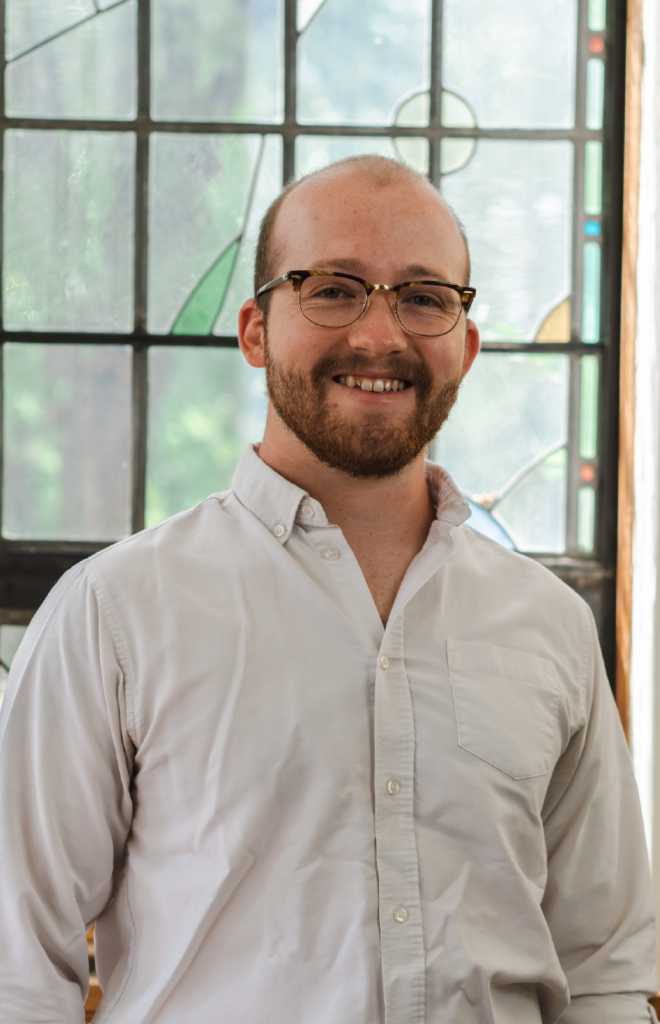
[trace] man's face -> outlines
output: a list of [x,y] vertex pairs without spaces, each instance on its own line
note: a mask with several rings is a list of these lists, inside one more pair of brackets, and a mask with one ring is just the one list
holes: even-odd
[[[271,292],[271,304],[264,332],[264,358],[269,396],[282,422],[324,463],[356,477],[384,477],[398,472],[416,458],[440,429],[456,399],[460,383],[478,348],[476,328],[470,326],[467,346],[464,314],[451,332],[435,339],[409,334],[392,313],[393,299],[387,292],[371,293],[368,310],[351,326],[332,329],[314,325],[302,316],[297,295],[288,283]],[[378,188],[363,172],[346,170],[314,179],[296,190],[281,208],[275,231],[278,275],[292,269],[345,271],[372,282],[393,285],[422,278],[463,284],[466,271],[466,252],[454,220],[439,199],[422,186],[398,183]],[[384,390],[367,390],[350,384],[352,380],[383,383]]]

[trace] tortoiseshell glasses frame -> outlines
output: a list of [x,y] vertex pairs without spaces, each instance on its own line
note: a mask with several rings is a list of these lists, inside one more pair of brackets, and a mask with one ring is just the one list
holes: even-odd
[[[346,327],[357,321],[367,309],[370,295],[375,291],[386,291],[392,293],[394,300],[393,312],[403,328],[409,333],[427,337],[441,337],[454,329],[462,313],[468,313],[476,294],[476,289],[469,286],[463,286],[443,281],[427,280],[406,282],[392,286],[384,284],[374,284],[351,274],[321,270],[292,270],[265,284],[256,293],[257,298],[286,282],[290,282],[294,290],[298,295],[301,313],[310,322],[329,329]],[[334,277],[359,283],[365,291],[363,304],[357,315],[346,323],[338,324],[318,323],[306,313],[302,303],[302,287],[307,278],[316,277]],[[451,289],[461,301],[455,319],[446,330],[430,334],[413,330],[402,321],[398,306],[399,294],[404,288],[431,286]]]

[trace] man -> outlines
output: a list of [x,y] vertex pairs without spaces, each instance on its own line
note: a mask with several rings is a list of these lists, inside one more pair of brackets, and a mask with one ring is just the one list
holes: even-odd
[[424,449],[444,421],[478,349],[477,329],[467,318],[471,296],[466,245],[454,217],[430,184],[391,161],[373,157],[344,161],[291,187],[265,219],[257,257],[256,292],[240,313],[240,347],[252,366],[266,366],[270,402],[263,442],[243,455],[230,491],[94,557],[67,574],[36,616],[16,660],[0,724],[0,1020],[15,1023],[81,1021],[87,971],[86,928],[96,920],[96,962],[104,995],[98,1019],[123,1024],[536,1024],[635,1024],[654,1019],[645,998],[654,990],[652,896],[631,767],[601,662],[592,618],[582,600],[544,569],[471,531],[466,504],[445,472],[424,461]]

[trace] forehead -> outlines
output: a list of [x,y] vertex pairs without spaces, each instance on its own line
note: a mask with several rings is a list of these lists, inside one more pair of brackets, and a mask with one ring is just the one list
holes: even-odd
[[369,174],[345,171],[323,174],[306,181],[288,195],[281,206],[274,229],[274,249],[278,274],[290,269],[307,269],[327,258],[350,259],[364,266],[366,276],[387,283],[388,277],[374,278],[373,274],[396,276],[398,267],[420,264],[461,281],[465,273],[466,258],[464,242],[451,212],[435,190],[414,179],[395,179],[385,184],[376,183]]

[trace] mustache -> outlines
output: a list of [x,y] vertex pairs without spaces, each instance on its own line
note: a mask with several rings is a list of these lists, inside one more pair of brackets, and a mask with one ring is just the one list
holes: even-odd
[[[404,355],[394,354],[379,358],[378,363],[382,376],[403,379],[415,385],[422,395],[431,391],[433,384],[433,378],[427,367],[419,361]],[[311,372],[311,380],[317,388],[323,385],[329,377],[352,374],[358,376],[369,376],[374,360],[356,353],[352,353],[343,358],[329,357],[321,358],[314,366]]]

